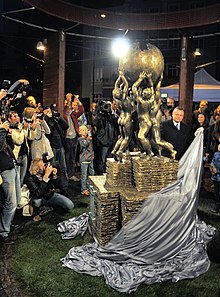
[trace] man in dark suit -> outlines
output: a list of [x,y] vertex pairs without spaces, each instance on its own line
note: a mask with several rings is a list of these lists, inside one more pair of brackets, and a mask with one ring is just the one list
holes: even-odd
[[[176,160],[179,160],[183,155],[189,146],[192,140],[192,132],[191,127],[182,122],[182,121],[184,117],[184,112],[183,108],[179,107],[176,107],[173,111],[171,120],[168,120],[161,123],[161,139],[162,139],[172,144],[177,153],[175,157]],[[167,151],[163,150],[161,154],[167,157],[170,157],[170,153]]]

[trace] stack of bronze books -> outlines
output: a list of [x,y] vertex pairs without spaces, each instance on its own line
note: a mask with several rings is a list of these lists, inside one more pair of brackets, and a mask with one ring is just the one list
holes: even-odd
[[152,158],[140,157],[133,157],[132,160],[133,166],[133,170],[135,185],[138,191],[142,191],[150,193],[159,191],[163,188],[177,179],[178,165],[178,161],[171,160],[165,157],[158,157],[156,156]]
[[90,200],[90,207],[92,222],[91,227],[93,234],[99,243],[99,244],[104,245],[110,241],[113,236],[117,233],[120,228],[121,223],[119,223],[119,213],[118,209],[119,205],[119,192],[113,188],[110,190],[106,190],[105,186],[106,180],[106,174],[101,176],[90,176],[90,187],[91,191]]
[[113,158],[108,158],[106,164],[106,174],[107,172],[106,179],[106,184],[111,187],[133,187],[134,183],[132,169],[131,162],[131,158],[125,159],[123,157],[122,162],[115,161]]
[[135,189],[133,189],[129,191],[126,190],[121,192],[120,191],[121,210],[121,219],[122,225],[129,221],[141,208],[143,205],[144,201],[148,198],[149,194],[150,193],[144,192],[139,192]]

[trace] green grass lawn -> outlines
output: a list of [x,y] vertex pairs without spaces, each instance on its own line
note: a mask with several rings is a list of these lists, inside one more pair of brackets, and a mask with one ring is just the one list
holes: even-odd
[[[71,247],[85,244],[92,241],[91,236],[87,233],[82,237],[78,237],[71,240],[62,240],[60,233],[56,231],[56,225],[60,222],[73,216],[77,216],[86,211],[86,208],[74,208],[69,215],[62,215],[54,213],[50,213],[45,216],[42,221],[38,223],[31,221],[19,230],[13,254],[10,262],[11,268],[15,274],[17,279],[28,296],[43,297],[70,297],[74,296],[83,297],[108,297],[121,296],[126,294],[119,293],[106,285],[103,277],[94,277],[83,274],[79,274],[68,268],[62,267],[60,259],[65,256]],[[209,271],[197,278],[190,280],[184,280],[176,283],[166,282],[150,285],[141,285],[136,291],[128,296],[143,297],[219,297],[220,283],[219,274],[220,276],[220,265],[212,264]],[[220,222],[213,222],[209,222],[220,229]]]

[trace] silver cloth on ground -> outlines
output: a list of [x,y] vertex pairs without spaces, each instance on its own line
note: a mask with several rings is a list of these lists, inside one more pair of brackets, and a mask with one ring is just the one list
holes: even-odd
[[197,135],[187,151],[180,161],[180,167],[178,173],[178,180],[160,191],[151,195],[145,202],[142,209],[127,223],[122,228],[108,244],[103,247],[95,243],[89,244],[79,247],[73,247],[62,260],[63,266],[68,267],[77,272],[89,274],[93,276],[99,276],[103,275],[107,284],[118,291],[129,293],[136,290],[141,283],[150,284],[168,280],[175,282],[182,279],[187,279],[194,278],[206,272],[209,268],[210,263],[206,251],[206,243],[211,238],[215,231],[213,227],[198,221],[197,214],[198,197],[201,178],[202,159],[203,149],[203,132],[199,131]]
[[57,225],[57,229],[61,234],[61,238],[64,239],[72,239],[79,235],[83,236],[85,233],[88,227],[89,214],[84,213],[80,215],[81,216],[71,218],[62,222]]

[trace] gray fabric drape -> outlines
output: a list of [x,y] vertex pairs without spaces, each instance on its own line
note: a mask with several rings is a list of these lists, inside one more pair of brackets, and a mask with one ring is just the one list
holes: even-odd
[[83,213],[78,217],[74,217],[68,220],[66,220],[62,222],[57,225],[57,232],[58,230],[61,234],[61,238],[64,239],[70,239],[74,238],[79,235],[83,236],[85,233],[88,227],[89,214]]
[[193,142],[185,154],[180,161],[177,181],[158,192],[151,195],[145,202],[141,210],[127,223],[122,228],[116,235],[104,248],[96,243],[89,244],[81,247],[73,247],[62,260],[63,265],[81,273],[86,273],[95,276],[99,276],[103,275],[108,285],[121,292],[129,293],[136,290],[138,286],[142,283],[150,284],[167,280],[171,280],[175,282],[181,279],[197,277],[208,270],[210,263],[206,251],[206,243],[215,232],[214,228],[198,221],[197,216],[198,193],[200,185],[203,148],[203,132],[201,128]]

